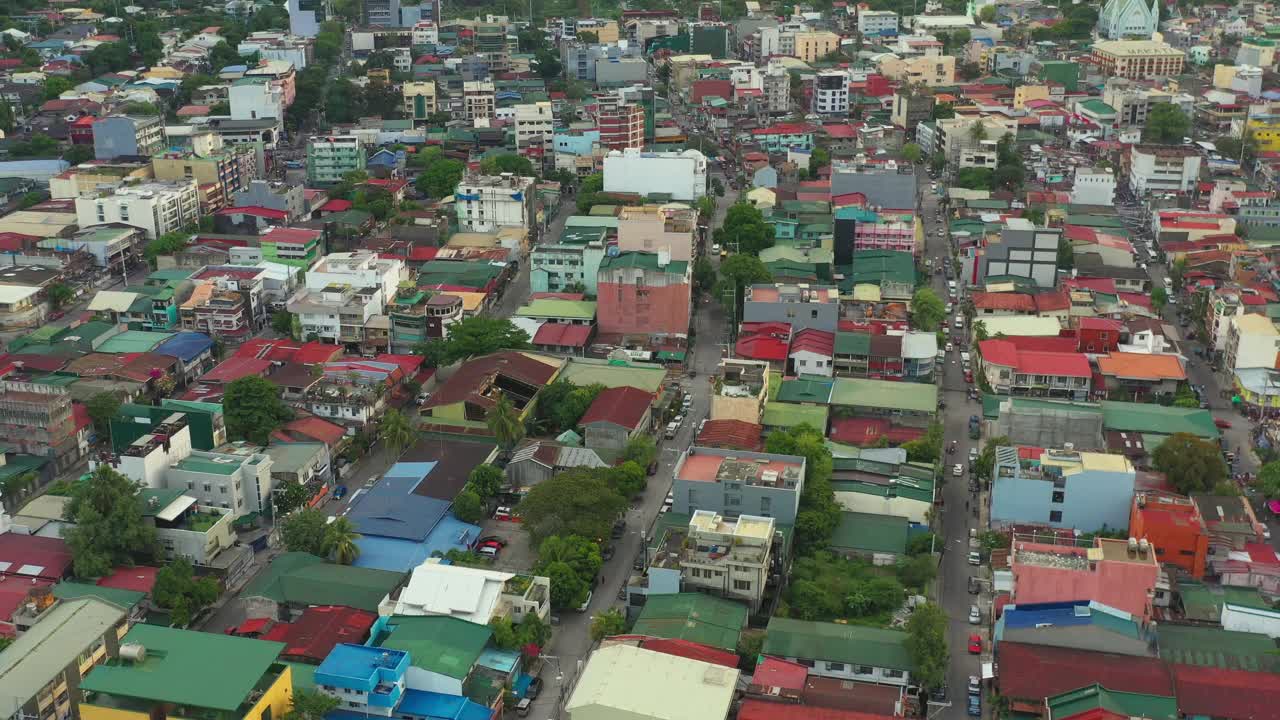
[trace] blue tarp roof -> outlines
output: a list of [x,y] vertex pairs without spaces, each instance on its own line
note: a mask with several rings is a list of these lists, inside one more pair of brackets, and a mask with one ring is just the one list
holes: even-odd
[[431,719],[452,720],[489,720],[492,714],[490,709],[463,696],[450,695],[420,690],[406,689],[397,710],[397,714]]
[[412,540],[362,535],[356,542],[361,552],[354,566],[398,572],[407,572],[420,565],[437,552],[442,555],[452,549],[465,550],[481,535],[481,527],[463,522],[449,514],[445,514],[431,531],[424,542]]
[[185,362],[190,362],[206,351],[212,348],[214,343],[210,337],[202,333],[194,332],[180,332],[173,337],[161,343],[155,348],[154,352],[176,357]]
[[[373,487],[361,493],[349,510],[347,516],[360,534],[422,542],[426,539],[447,511],[451,503],[447,501],[414,494],[413,490],[426,475],[413,474],[394,476],[389,472],[382,480]],[[426,465],[434,467],[434,463],[420,463]]]

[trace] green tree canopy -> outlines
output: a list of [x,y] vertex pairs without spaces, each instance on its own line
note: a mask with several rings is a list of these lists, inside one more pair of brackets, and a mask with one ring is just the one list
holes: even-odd
[[922,150],[919,144],[913,143],[905,143],[902,148],[902,155],[906,161],[913,164],[919,162],[922,156]]
[[281,528],[281,536],[285,546],[291,552],[305,552],[321,557],[325,557],[325,534],[327,518],[323,512],[314,508],[306,508],[293,513],[284,518]]
[[337,698],[317,690],[309,690],[298,687],[293,692],[291,709],[284,715],[284,720],[325,720],[326,716],[342,703]]
[[626,501],[600,474],[584,468],[577,468],[559,474],[533,487],[518,506],[524,526],[536,543],[554,535],[576,535],[586,538],[607,538],[615,520],[627,507]]
[[1175,433],[1165,439],[1152,455],[1154,467],[1165,474],[1176,492],[1183,494],[1208,491],[1227,477],[1227,467],[1217,443],[1187,433]]
[[159,607],[171,610],[171,623],[177,627],[187,627],[199,612],[216,601],[220,593],[220,588],[217,580],[211,577],[196,577],[191,563],[184,558],[177,558],[158,570],[151,594],[152,600]]
[[926,689],[931,690],[938,688],[945,682],[946,672],[949,662],[949,652],[946,636],[948,621],[946,614],[940,607],[931,602],[916,608],[908,620],[906,646],[915,666],[912,678]]
[[447,339],[429,345],[432,354],[427,356],[429,360],[435,360],[438,366],[446,366],[458,361],[506,349],[522,350],[531,348],[529,334],[506,319],[483,316],[473,316],[452,324]]
[[1148,112],[1143,134],[1143,141],[1153,143],[1181,143],[1183,138],[1187,136],[1190,128],[1190,121],[1186,114],[1177,106],[1171,103],[1159,103],[1152,106]]
[[481,163],[481,170],[486,174],[495,175],[503,173],[511,173],[521,176],[528,177],[537,175],[532,163],[528,158],[513,154],[501,154],[484,159]]
[[87,480],[72,485],[70,500],[64,508],[64,518],[75,525],[64,530],[63,536],[72,554],[74,571],[77,577],[94,578],[106,576],[117,566],[153,561],[159,553],[155,527],[144,520],[144,507],[138,494],[139,486],[133,481],[105,465],[99,467]]
[[281,400],[281,389],[268,380],[258,376],[247,376],[233,381],[227,385],[223,403],[227,432],[232,439],[245,439],[260,445],[266,445],[271,433],[293,417],[293,413]]
[[830,450],[826,447],[824,434],[810,425],[802,425],[789,430],[772,432],[768,437],[766,448],[768,452],[802,456],[806,458],[806,476],[801,495],[795,529],[797,553],[806,554],[825,548],[839,520],[840,508],[835,500],[831,482],[833,463]]
[[86,403],[86,409],[94,424],[95,430],[101,439],[105,439],[110,431],[109,421],[118,413],[121,406],[120,398],[115,392],[103,391],[93,395]]
[[543,569],[542,574],[549,579],[551,602],[553,607],[560,610],[579,607],[585,600],[590,590],[586,582],[581,579],[571,566],[563,562],[554,562],[549,564]]
[[942,301],[932,289],[927,287],[921,287],[913,294],[911,306],[911,318],[913,326],[918,330],[936,332],[946,318],[945,307]]
[[603,385],[597,384],[582,387],[576,386],[563,379],[558,379],[544,388],[539,394],[538,403],[538,415],[542,432],[555,435],[567,430],[575,429],[579,421],[599,393],[605,389]]
[[413,445],[417,438],[418,433],[410,417],[398,409],[393,408],[386,411],[379,423],[379,436],[393,456],[398,457],[403,450]]
[[504,471],[492,464],[483,464],[473,468],[468,477],[468,484],[483,498],[491,498],[497,496],[506,484]]
[[515,408],[507,394],[501,393],[486,414],[486,425],[493,434],[499,445],[506,453],[512,452],[525,435],[524,425],[520,418],[519,411]]
[[747,202],[739,202],[729,208],[721,228],[717,229],[713,234],[718,236],[717,242],[723,246],[727,245],[740,253],[755,255],[774,244],[772,227],[765,223],[763,215],[759,209]]
[[595,642],[603,639],[624,633],[626,629],[626,620],[622,613],[616,608],[611,608],[595,615],[592,619],[590,629],[590,636]]
[[469,523],[476,523],[482,520],[484,516],[484,508],[483,501],[473,488],[464,486],[463,490],[456,495],[451,509],[453,513],[459,520]]

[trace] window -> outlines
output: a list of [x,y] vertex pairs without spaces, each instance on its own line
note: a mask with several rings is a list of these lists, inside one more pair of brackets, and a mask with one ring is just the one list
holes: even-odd
[[843,663],[831,662],[827,662],[827,670],[835,672],[841,672],[845,671],[845,666]]
[[1049,522],[1062,522],[1062,511],[1055,511],[1050,511],[1049,518]]
[[883,676],[890,678],[899,678],[903,677],[903,672],[899,670],[883,670],[882,672]]
[[212,488],[211,484],[210,484],[205,483],[203,487],[204,492],[208,493],[212,492]]
[[1065,494],[1061,491],[1054,491],[1052,495],[1052,502],[1056,504],[1061,504],[1064,502],[1064,498]]
[[853,673],[861,675],[869,675],[874,674],[874,669],[872,666],[860,665],[856,665],[853,669]]
[[740,580],[734,580],[734,589],[741,591],[750,591],[752,588],[752,584],[750,581]]

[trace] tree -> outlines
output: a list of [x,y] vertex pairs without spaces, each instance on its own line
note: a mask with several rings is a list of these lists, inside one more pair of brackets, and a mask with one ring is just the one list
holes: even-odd
[[608,479],[612,487],[623,497],[635,497],[644,491],[647,485],[645,468],[632,461],[628,461],[609,469],[608,474]]
[[929,426],[924,437],[903,443],[902,448],[907,451],[909,461],[933,463],[937,462],[941,455],[944,438],[944,430],[942,424],[938,422],[933,422]]
[[1227,466],[1216,443],[1191,434],[1181,432],[1168,436],[1152,455],[1154,467],[1165,474],[1176,492],[1183,494],[1208,491],[1227,476]]
[[360,537],[351,521],[345,517],[340,517],[327,524],[324,532],[322,546],[322,556],[331,557],[337,564],[346,565],[352,564],[360,556],[360,549],[356,542]]
[[1262,492],[1265,498],[1272,499],[1280,498],[1280,461],[1273,461],[1262,466],[1257,475],[1258,485]]
[[1074,247],[1065,234],[1059,236],[1057,253],[1057,267],[1061,270],[1071,270],[1074,266]]
[[590,636],[595,642],[603,639],[624,633],[626,628],[626,619],[617,608],[611,608],[594,616],[590,628]]
[[735,253],[720,262],[720,278],[712,293],[725,304],[731,301],[735,304],[732,309],[737,313],[740,309],[744,300],[745,287],[759,283],[766,283],[772,281],[772,275],[758,257],[753,254]]
[[922,155],[922,150],[919,144],[913,143],[905,143],[902,148],[902,155],[907,162],[914,164],[920,162]]
[[287,336],[291,335],[292,331],[294,316],[286,310],[279,310],[272,314],[271,322],[271,326],[273,330],[283,335]]
[[1187,135],[1190,128],[1190,122],[1186,114],[1177,106],[1171,103],[1160,103],[1153,106],[1148,112],[1143,134],[1143,141],[1154,143],[1181,143],[1182,139]]
[[0,100],[0,130],[7,134],[12,133],[16,124],[16,118],[12,107],[8,101]]
[[34,472],[25,472],[11,475],[0,483],[0,496],[9,510],[16,511],[27,494],[34,486],[38,478]]
[[464,487],[453,500],[452,512],[459,520],[469,523],[476,523],[484,518],[484,509],[483,502],[479,495],[472,489]]
[[624,461],[631,461],[643,468],[647,468],[654,463],[658,455],[656,442],[653,436],[648,434],[641,434],[629,439],[620,458]]
[[525,177],[537,175],[532,163],[528,158],[509,153],[489,157],[481,162],[481,169],[484,174],[494,175],[509,173]]
[[996,12],[996,8],[994,4],[990,5],[986,5],[979,9],[978,18],[981,22],[988,23],[995,21]]
[[1180,257],[1171,264],[1169,275],[1171,283],[1175,291],[1180,291],[1183,287],[1185,274],[1187,270],[1187,261],[1185,257]]
[[483,316],[472,316],[451,325],[447,339],[437,344],[442,345],[440,360],[442,365],[447,365],[476,356],[489,354],[503,349],[522,350],[530,348],[529,335],[506,319]]
[[538,75],[545,81],[548,81],[560,77],[563,69],[562,63],[557,55],[549,49],[544,48],[538,50],[533,57]]
[[627,502],[608,482],[601,474],[585,468],[576,468],[557,475],[533,487],[519,504],[519,511],[525,528],[537,543],[553,535],[578,535],[585,538],[607,538],[615,519],[627,508]]
[[293,693],[291,709],[284,715],[284,720],[324,720],[329,713],[338,708],[341,703],[337,698],[319,691],[295,688]]
[[72,554],[74,575],[83,578],[96,578],[109,574],[114,567],[152,560],[159,554],[155,527],[144,520],[142,502],[138,495],[138,484],[105,465],[99,467],[89,478],[72,486],[70,499],[64,508],[64,518],[75,525],[63,531],[63,536]]
[[116,416],[121,406],[121,402],[117,393],[104,391],[92,395],[86,404],[87,411],[94,424],[95,430],[101,438],[106,438],[110,431],[110,419]]
[[538,562],[535,566],[535,572],[553,563],[561,562],[569,565],[582,580],[591,584],[603,565],[603,561],[598,543],[576,535],[547,537],[538,547]]
[[440,158],[431,162],[415,181],[415,188],[423,194],[429,197],[438,199],[447,197],[453,194],[465,171],[465,165],[460,161],[450,158]]
[[281,536],[287,550],[291,552],[305,552],[321,557],[325,556],[326,515],[316,508],[306,508],[293,513],[284,518],[281,528]]
[[730,207],[721,228],[722,246],[726,242],[736,245],[736,252],[755,255],[774,244],[772,227],[765,223],[763,215],[760,210],[750,203],[740,202]]
[[277,518],[283,516],[304,505],[308,499],[310,494],[306,487],[294,478],[283,482],[273,491],[274,505],[273,509]]
[[924,595],[929,582],[933,580],[937,573],[936,563],[932,555],[924,554],[902,560],[897,567],[898,577],[902,584],[907,587],[917,589]]
[[72,166],[76,166],[86,162],[94,158],[94,151],[92,145],[80,144],[76,144],[68,147],[62,155],[62,159]]
[[971,140],[975,143],[980,143],[988,138],[988,136],[985,124],[980,120],[973,122],[970,126],[968,134]]
[[379,424],[379,436],[393,456],[398,457],[401,451],[410,446],[416,441],[417,431],[408,417],[398,409],[392,408],[385,412]]
[[53,309],[58,310],[75,298],[74,292],[66,283],[56,282],[46,287],[46,296],[50,303]]
[[486,499],[495,497],[500,493],[505,485],[505,476],[503,470],[491,464],[482,464],[472,469],[468,477],[468,483],[480,497]]
[[547,433],[556,434],[576,428],[580,419],[591,405],[599,393],[604,390],[604,386],[599,384],[581,387],[574,385],[563,379],[559,379],[544,388],[538,398],[538,413],[539,423]]
[[187,627],[198,613],[216,601],[220,593],[218,581],[211,577],[195,578],[193,565],[184,558],[177,558],[158,570],[152,592],[152,601],[161,608],[170,609],[170,624],[177,627]]
[[232,439],[245,439],[259,445],[266,445],[271,433],[293,417],[293,412],[280,400],[281,389],[264,377],[248,376],[233,381],[227,385],[223,402],[227,432]]
[[716,281],[716,272],[710,260],[705,256],[699,256],[694,264],[692,275],[694,287],[697,292],[701,292],[710,290]]
[[998,436],[987,440],[974,464],[974,474],[978,479],[989,480],[994,469],[995,457],[995,452],[998,447],[1010,445],[1010,439],[1006,436]]
[[578,608],[585,600],[590,590],[588,586],[567,563],[555,562],[546,566],[542,573],[550,582],[550,593],[552,606],[556,609]]
[[59,76],[50,76],[46,78],[43,87],[43,97],[45,101],[57,99],[65,92],[72,90],[75,85],[67,78]]
[[1152,291],[1151,298],[1153,309],[1160,315],[1168,302],[1168,293],[1163,287],[1157,287]]
[[957,187],[975,190],[992,190],[994,172],[989,168],[963,168],[958,171],[952,184]]
[[148,242],[144,249],[144,255],[153,268],[156,267],[157,258],[163,255],[169,255],[181,251],[187,247],[190,235],[180,231],[173,231],[162,235],[156,239]]
[[821,431],[808,425],[802,425],[787,431],[774,431],[769,435],[766,447],[769,452],[802,456],[806,458],[806,476],[800,500],[795,530],[797,551],[802,554],[825,548],[839,520],[841,509],[835,501],[831,480],[833,465],[831,453],[825,443],[825,436]]
[[926,690],[938,689],[944,682],[949,661],[949,652],[946,639],[948,624],[947,616],[940,607],[931,602],[916,608],[907,621],[907,633],[906,646],[915,668],[913,679]]
[[486,414],[486,424],[505,453],[510,453],[525,435],[525,428],[516,409],[507,395],[503,392]]
[[935,333],[946,318],[945,306],[934,290],[927,287],[922,287],[913,294],[911,306],[911,312],[912,324],[916,329]]

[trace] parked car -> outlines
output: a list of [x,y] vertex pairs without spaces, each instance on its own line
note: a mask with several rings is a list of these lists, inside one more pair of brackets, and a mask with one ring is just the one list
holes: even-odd
[[961,477],[963,474],[963,465],[960,463],[956,463],[953,467],[953,476],[957,477]]
[[[975,624],[973,625],[981,624],[981,614],[977,605],[971,605],[969,610],[968,619],[969,624]],[[970,636],[972,638],[977,636]]]
[[981,693],[981,684],[979,676],[969,676],[967,690],[970,695]]
[[499,553],[499,548],[492,546],[485,546],[477,549],[477,554],[495,560]]
[[975,551],[970,551],[967,557],[969,565],[976,566],[981,566],[981,556],[979,552]]
[[542,686],[542,681],[540,677],[534,677],[525,692],[525,697],[531,700],[536,699],[540,693]]
[[980,695],[969,695],[968,698],[967,711],[967,715],[973,717],[981,717],[982,713]]
[[610,544],[610,545],[605,546],[601,553],[602,559],[606,561],[610,560],[615,554],[616,550],[614,545]]
[[972,463],[976,461],[979,456],[979,452],[976,447],[972,447],[969,449],[968,456],[969,462]]
[[623,537],[626,532],[626,521],[623,519],[619,519],[613,526],[611,530],[611,537],[615,539]]
[[505,547],[508,543],[501,536],[493,535],[478,538],[475,545],[497,544],[500,547]]
[[982,643],[980,635],[976,634],[969,634],[968,645],[968,652],[971,654],[980,654],[982,650]]
[[1215,418],[1214,423],[1218,428],[1227,429],[1231,428],[1232,424],[1229,420],[1222,418]]
[[981,585],[975,577],[969,576],[967,583],[967,587],[969,594],[979,594],[981,590]]

